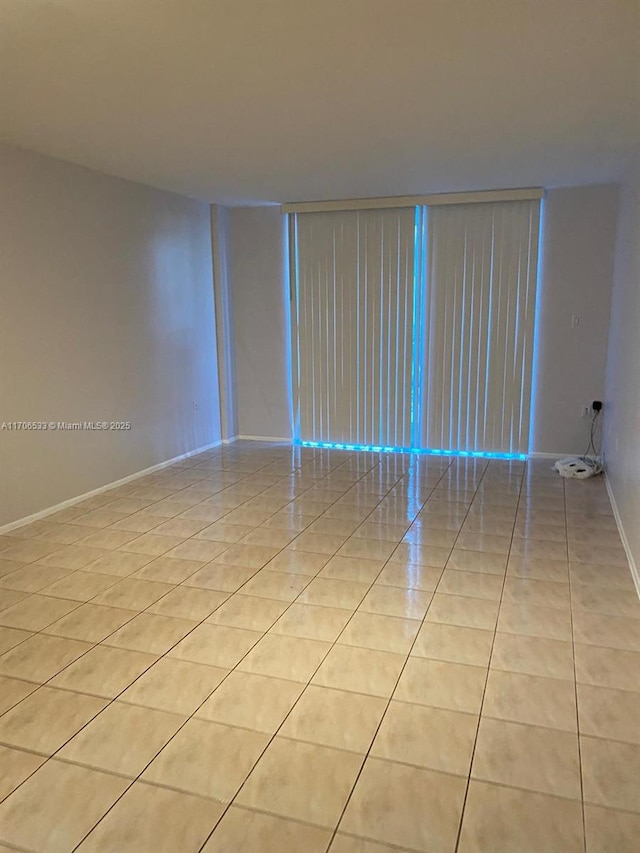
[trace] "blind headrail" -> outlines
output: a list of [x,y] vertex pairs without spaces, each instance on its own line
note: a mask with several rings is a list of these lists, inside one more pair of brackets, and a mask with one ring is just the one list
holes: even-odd
[[408,196],[402,196],[303,202],[289,202],[281,205],[281,213],[300,213],[357,210],[403,208],[426,206],[495,202],[506,201],[538,200],[544,197],[544,188],[534,187],[527,188],[503,189]]

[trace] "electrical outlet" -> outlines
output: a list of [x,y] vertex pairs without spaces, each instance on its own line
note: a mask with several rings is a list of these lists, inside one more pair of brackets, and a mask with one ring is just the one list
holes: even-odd
[[194,401],[193,404],[193,411],[196,412],[198,411],[198,403]]
[[581,416],[583,418],[587,418],[591,416],[591,409],[590,405],[585,405],[582,407]]

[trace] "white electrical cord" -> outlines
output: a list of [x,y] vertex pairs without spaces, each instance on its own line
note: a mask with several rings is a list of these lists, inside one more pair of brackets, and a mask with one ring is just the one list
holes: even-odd
[[[603,467],[600,455],[600,450],[595,447],[596,435],[599,424],[599,418],[601,410],[596,410],[591,418],[590,429],[589,443],[584,454],[581,457],[573,456],[566,457],[556,462],[554,466],[561,476],[568,478],[573,477],[581,479],[585,479],[603,472]],[[588,454],[590,449],[593,454],[590,458]],[[601,435],[598,441],[599,445],[601,441]]]

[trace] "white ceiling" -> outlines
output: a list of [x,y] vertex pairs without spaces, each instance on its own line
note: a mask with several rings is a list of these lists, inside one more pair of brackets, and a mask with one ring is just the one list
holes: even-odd
[[615,180],[640,136],[639,0],[0,0],[0,139],[106,172],[213,201],[232,204],[406,194],[531,185],[553,186]]

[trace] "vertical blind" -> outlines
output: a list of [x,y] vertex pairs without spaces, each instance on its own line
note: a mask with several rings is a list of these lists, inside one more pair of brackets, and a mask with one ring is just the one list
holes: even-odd
[[293,235],[296,344],[294,354],[294,411],[296,435],[304,440],[364,445],[409,447],[411,440],[411,411],[412,383],[416,212],[414,208],[296,214],[293,218]]
[[423,328],[420,431],[419,446],[429,448],[526,453],[528,448],[539,219],[539,201],[506,202],[436,206],[428,210],[427,247],[425,266],[425,304]]
[[535,200],[295,213],[290,215],[294,342],[293,365],[295,435],[300,440],[325,443],[478,452],[526,453],[528,446],[537,255],[540,204]]

